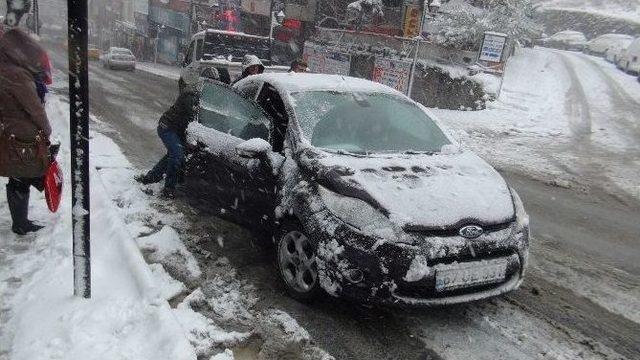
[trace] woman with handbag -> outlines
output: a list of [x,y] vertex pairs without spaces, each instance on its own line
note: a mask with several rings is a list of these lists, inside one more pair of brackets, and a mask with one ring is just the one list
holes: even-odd
[[6,187],[8,203],[12,219],[12,232],[21,235],[40,230],[42,226],[36,225],[28,219],[28,211],[30,186],[41,187],[43,176],[49,164],[48,146],[51,129],[43,104],[38,94],[36,83],[45,71],[42,60],[46,55],[45,50],[31,37],[19,29],[10,29],[0,39],[0,176],[10,177]]

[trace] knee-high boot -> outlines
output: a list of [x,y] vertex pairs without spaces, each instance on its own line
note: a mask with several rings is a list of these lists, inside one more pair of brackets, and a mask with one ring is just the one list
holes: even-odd
[[15,187],[8,184],[6,187],[7,193],[7,199],[13,224],[12,225],[12,231],[19,235],[24,235],[28,233],[38,231],[44,227],[35,224],[28,220],[28,210],[30,193],[28,189],[26,192],[21,191]]

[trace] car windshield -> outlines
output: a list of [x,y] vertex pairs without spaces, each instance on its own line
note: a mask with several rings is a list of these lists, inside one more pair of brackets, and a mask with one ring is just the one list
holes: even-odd
[[131,55],[131,51],[126,49],[115,49],[112,51],[114,54],[123,55]]
[[377,93],[349,93],[326,91],[293,92],[295,112],[304,135],[313,146],[331,150],[339,150],[356,153],[405,152],[439,152],[444,145],[450,144],[449,140],[435,122],[415,104],[395,96]]

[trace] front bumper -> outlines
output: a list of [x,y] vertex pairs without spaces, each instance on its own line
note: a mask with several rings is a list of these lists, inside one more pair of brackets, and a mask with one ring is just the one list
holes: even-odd
[[[477,300],[500,295],[518,288],[522,281],[527,266],[529,230],[527,226],[520,226],[516,221],[502,228],[473,239],[468,239],[458,236],[438,237],[412,233],[413,242],[409,244],[387,241],[365,234],[343,222],[326,209],[321,209],[308,203],[296,208],[301,210],[310,209],[306,214],[299,214],[307,233],[318,245],[317,253],[320,284],[330,294],[369,303],[402,306],[429,306],[453,304]],[[505,279],[500,282],[446,291],[436,291],[436,268],[455,263],[468,263],[483,260],[506,262]],[[429,269],[418,279],[407,279],[411,264],[418,257],[424,258]],[[313,195],[299,200],[313,202]],[[361,276],[353,277],[354,272]]]

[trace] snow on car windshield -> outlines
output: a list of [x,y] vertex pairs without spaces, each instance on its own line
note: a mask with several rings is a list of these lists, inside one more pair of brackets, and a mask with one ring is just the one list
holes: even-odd
[[450,144],[449,140],[437,125],[427,114],[414,104],[391,95],[374,93],[355,93],[324,91],[295,92],[292,95],[295,101],[295,111],[304,135],[313,146],[333,150],[340,150],[357,153],[396,152],[416,151],[421,152],[439,152],[444,145]]

